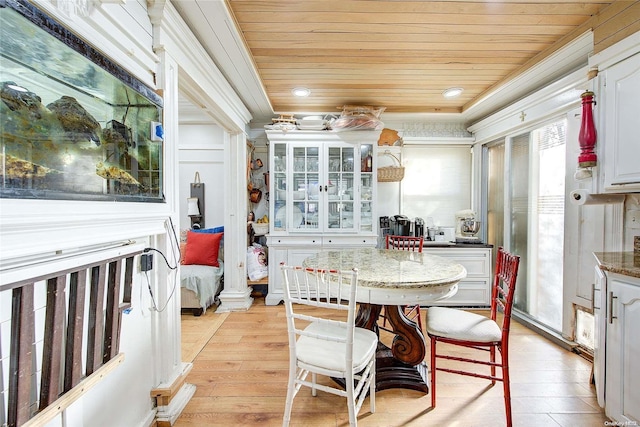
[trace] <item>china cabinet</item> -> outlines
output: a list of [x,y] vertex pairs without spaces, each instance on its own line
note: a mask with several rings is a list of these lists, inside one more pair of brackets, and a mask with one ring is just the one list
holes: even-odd
[[269,249],[269,288],[266,304],[278,304],[282,299],[281,274],[278,267],[282,261],[292,265],[300,265],[303,259],[323,249],[348,247],[375,246],[377,242],[377,229],[375,209],[376,175],[375,154],[380,131],[346,131],[342,132],[322,131],[266,131],[269,142],[270,176],[270,230],[267,242]]

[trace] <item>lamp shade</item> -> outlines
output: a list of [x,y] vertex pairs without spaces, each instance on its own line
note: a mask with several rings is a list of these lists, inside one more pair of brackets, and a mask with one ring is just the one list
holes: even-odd
[[198,198],[194,197],[191,197],[187,199],[188,206],[187,207],[187,212],[188,216],[200,216],[200,213],[198,205]]

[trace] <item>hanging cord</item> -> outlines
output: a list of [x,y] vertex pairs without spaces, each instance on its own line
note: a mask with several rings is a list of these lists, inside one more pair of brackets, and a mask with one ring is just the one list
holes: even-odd
[[[146,253],[153,251],[158,252],[164,260],[167,266],[173,273],[174,284],[165,304],[161,309],[158,308],[151,286],[151,281],[147,271],[144,272],[153,306],[153,310],[157,312],[162,312],[166,309],[176,290],[178,282],[178,267],[181,261],[181,255],[179,251],[179,243],[171,217],[169,217],[171,231],[169,234],[172,253],[174,259],[178,259],[175,266],[171,266],[163,253],[159,250],[149,247],[144,249],[143,252]],[[199,176],[196,171],[196,176],[199,181]],[[178,255],[176,258],[176,247],[178,251]],[[174,239],[170,239],[172,235]]]

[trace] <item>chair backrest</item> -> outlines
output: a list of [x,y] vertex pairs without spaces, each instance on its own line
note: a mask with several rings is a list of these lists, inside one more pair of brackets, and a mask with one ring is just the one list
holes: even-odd
[[496,321],[498,309],[503,312],[502,330],[503,340],[508,336],[510,325],[511,314],[515,293],[515,288],[520,259],[519,256],[508,253],[500,246],[497,253],[496,263],[492,288],[491,311],[491,319]]
[[390,235],[386,235],[386,249],[394,249],[411,251],[418,252],[422,252],[424,240],[423,236],[418,237],[410,236]]
[[[297,266],[288,266],[283,263],[281,267],[284,280],[284,299],[288,328],[290,349],[294,349],[296,340],[298,335],[308,335],[318,339],[347,343],[348,350],[346,363],[352,361],[352,347],[354,337],[356,298],[358,275],[357,268],[350,271],[342,271],[308,268]],[[344,327],[344,336],[326,335],[319,333],[317,329],[310,333],[304,330],[308,322],[315,322],[328,325],[332,324]],[[311,309],[304,309],[300,306],[307,306],[332,309],[344,312],[333,315],[329,318],[318,315],[318,311]],[[304,325],[296,325],[297,320],[304,321]]]

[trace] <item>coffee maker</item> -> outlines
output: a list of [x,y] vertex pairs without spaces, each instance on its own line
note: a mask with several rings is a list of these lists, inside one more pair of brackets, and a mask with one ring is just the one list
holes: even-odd
[[414,236],[417,237],[423,237],[425,234],[425,223],[423,219],[418,217],[417,216],[414,220]]
[[476,220],[476,212],[472,210],[462,210],[455,213],[456,230],[455,235],[456,243],[482,243],[477,235],[480,230],[480,222]]
[[391,217],[390,216],[389,221],[392,235],[408,236],[412,235],[411,234],[411,221],[407,216],[403,215],[395,215]]

